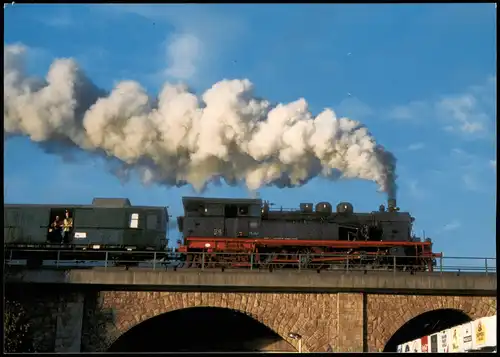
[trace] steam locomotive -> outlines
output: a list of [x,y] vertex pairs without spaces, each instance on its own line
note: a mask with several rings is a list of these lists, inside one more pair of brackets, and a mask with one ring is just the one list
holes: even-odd
[[[356,213],[351,203],[345,202],[338,203],[335,211],[330,203],[301,203],[297,209],[272,209],[273,205],[260,199],[230,199],[182,197],[184,215],[177,218],[178,230],[182,235],[175,253],[169,249],[167,236],[169,220],[167,207],[133,206],[128,199],[110,198],[95,198],[91,205],[4,205],[4,252],[15,259],[27,259],[36,265],[47,259],[57,259],[128,260],[131,265],[151,259],[153,253],[166,262],[180,260],[185,267],[198,267],[202,264],[213,267],[243,267],[248,266],[284,268],[290,266],[309,268],[360,266],[370,265],[379,268],[397,268],[431,271],[439,254],[433,253],[431,239],[422,240],[411,235],[414,218],[407,212],[399,212],[395,200],[389,200],[387,210],[382,204],[376,212]],[[56,217],[63,217],[67,210],[73,221],[69,242],[55,240],[50,228]],[[95,252],[103,252],[99,259]]]
[[[432,271],[436,257],[441,256],[432,252],[432,241],[428,238],[423,241],[412,235],[412,225],[415,219],[407,212],[400,212],[394,199],[389,200],[387,209],[382,204],[377,211],[366,213],[355,213],[352,203],[339,202],[334,213],[331,203],[321,202],[315,205],[311,203],[301,203],[297,210],[271,209],[271,203],[258,199],[224,199],[183,197],[184,216],[178,217],[179,231],[183,233],[183,241],[179,241],[178,252],[189,253],[185,265],[190,266],[197,266],[203,258],[203,263],[224,264],[234,266],[273,266],[282,267],[299,264],[305,267],[344,266],[348,264],[362,266],[370,265],[379,268],[391,268],[395,266],[403,270],[410,268],[419,271]],[[253,253],[238,256],[218,254],[215,253]]]

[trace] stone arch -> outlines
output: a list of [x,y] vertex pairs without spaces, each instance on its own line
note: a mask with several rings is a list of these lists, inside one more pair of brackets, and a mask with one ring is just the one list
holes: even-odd
[[[121,351],[134,352],[154,352],[163,351],[165,344],[165,335],[169,335],[169,352],[186,352],[207,351],[213,348],[229,352],[237,348],[238,352],[245,351],[249,352],[254,350],[267,351],[277,350],[285,352],[297,352],[292,345],[265,325],[246,314],[229,308],[197,306],[175,310],[152,317],[134,326],[120,336],[110,347],[107,352],[112,352],[116,353]],[[199,341],[199,346],[193,346],[191,341]]]
[[313,308],[317,300],[316,294],[283,294],[261,293],[225,293],[201,292],[189,293],[179,292],[109,291],[100,293],[101,309],[112,311],[113,321],[106,327],[107,340],[98,348],[101,352],[106,350],[124,333],[133,327],[150,318],[172,311],[192,307],[217,307],[228,308],[245,314],[262,323],[288,342],[296,349],[298,349],[298,342],[288,337],[289,332],[295,332],[304,336],[302,343],[303,352],[325,350],[330,342],[328,331],[328,321],[333,318],[334,305],[335,298],[331,298],[332,304],[330,308],[323,306],[318,309]]
[[454,326],[468,322],[472,320],[469,315],[460,310],[452,309],[440,309],[428,311],[411,319],[398,329],[387,342],[383,352],[397,352],[397,345],[414,340],[415,339],[441,331]]
[[494,315],[496,312],[496,298],[492,297],[460,296],[432,296],[400,295],[380,295],[374,294],[367,296],[367,316],[366,320],[367,328],[367,343],[368,351],[382,351],[393,335],[403,326],[408,322],[418,316],[430,311],[444,309],[451,309],[461,311],[472,319],[481,317]]

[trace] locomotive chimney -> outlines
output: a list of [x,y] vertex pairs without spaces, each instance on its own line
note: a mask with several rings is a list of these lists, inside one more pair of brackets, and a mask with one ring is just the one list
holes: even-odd
[[396,204],[396,199],[388,199],[388,211],[391,212],[395,212],[399,210],[399,209]]

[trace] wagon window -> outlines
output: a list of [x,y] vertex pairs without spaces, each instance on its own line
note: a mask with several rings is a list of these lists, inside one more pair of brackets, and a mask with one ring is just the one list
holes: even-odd
[[130,224],[130,228],[138,228],[139,224],[139,215],[138,213],[135,213],[131,214]]
[[158,222],[157,215],[148,215],[147,220],[147,229],[150,230],[156,230],[158,225]]

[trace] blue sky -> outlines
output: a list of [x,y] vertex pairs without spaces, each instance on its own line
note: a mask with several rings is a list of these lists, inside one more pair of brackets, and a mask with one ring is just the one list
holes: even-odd
[[[289,102],[305,97],[312,112],[316,114],[328,106],[340,114],[365,123],[379,143],[395,154],[398,160],[398,205],[416,218],[415,232],[434,238],[435,250],[450,256],[495,256],[496,232],[496,10],[493,4],[401,5],[139,5],[15,5],[5,8],[5,44],[21,43],[29,48],[27,69],[32,75],[45,76],[54,58],[74,57],[96,85],[109,91],[120,80],[137,80],[152,94],[158,93],[165,81],[183,81],[200,94],[221,79],[248,78],[254,83],[257,95],[273,102]],[[102,160],[81,154],[76,161],[45,152],[25,137],[15,137],[5,141],[4,194],[7,203],[90,203],[93,197],[129,197],[133,204],[169,206],[173,217],[181,213],[181,196],[195,194],[191,187],[173,188],[143,185],[135,175],[124,181],[116,177]],[[373,182],[360,180],[331,181],[315,179],[303,187],[291,189],[264,188],[259,190],[260,196],[284,207],[297,207],[299,202],[350,201],[358,211],[372,211],[387,199]],[[204,196],[245,197],[249,195],[245,188],[210,185]]]

